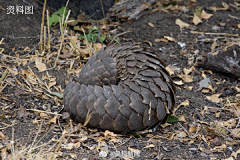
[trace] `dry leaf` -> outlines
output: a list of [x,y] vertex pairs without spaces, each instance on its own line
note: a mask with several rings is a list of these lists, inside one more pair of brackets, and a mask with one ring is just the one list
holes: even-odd
[[238,151],[232,153],[231,156],[235,157],[236,160],[238,154],[240,154],[240,149],[236,150]]
[[231,130],[231,135],[233,135],[233,137],[240,138],[240,128],[236,128]]
[[177,42],[175,39],[169,36],[164,36],[164,38],[170,41]]
[[211,47],[211,50],[215,49],[218,45],[218,43],[216,41],[215,39]]
[[194,13],[193,22],[196,26],[197,25],[203,21]]
[[228,10],[229,9],[229,5],[224,2],[222,2],[222,5],[225,10]]
[[155,42],[168,42],[168,40],[164,38],[160,38],[162,39],[155,39]]
[[172,115],[175,115],[176,112],[179,107],[184,106],[189,106],[189,102],[190,101],[186,100],[185,101],[180,103],[177,107],[174,108]]
[[232,128],[230,127],[236,127],[236,119],[230,118],[232,119],[230,119],[221,123],[223,123],[223,126],[228,127]]
[[143,147],[146,148],[153,148],[157,145],[151,144],[150,145]]
[[46,71],[47,69],[46,64],[42,63],[40,59],[41,58],[35,58],[35,63],[36,67],[39,71],[40,72]]
[[48,118],[49,117],[46,113],[42,112],[40,114],[41,119],[42,118]]
[[20,119],[24,117],[28,117],[26,116],[29,115],[29,112],[27,112],[25,107],[21,105],[20,106],[17,110],[17,118]]
[[56,81],[53,81],[48,83],[49,88],[50,88],[55,85],[56,85]]
[[[230,158],[224,158],[224,160],[234,160],[234,158],[232,157],[228,157]],[[234,152],[233,151],[233,153],[234,153]]]
[[57,120],[58,115],[57,117],[57,115],[53,117],[46,123],[48,124],[52,124],[50,123],[56,124]]
[[182,29],[185,28],[187,28],[191,25],[187,23],[186,23],[179,19],[176,19],[175,24],[177,24],[180,28],[180,29],[182,33]]
[[148,25],[151,27],[155,27],[153,23],[149,22]]
[[98,51],[102,48],[102,44],[100,43],[94,43],[94,46],[97,50]]
[[220,93],[218,94],[214,94],[210,96],[206,96],[209,100],[216,103],[220,103],[221,102],[219,98],[218,97],[222,94]]
[[187,50],[185,49],[184,49],[180,51],[180,55],[183,56],[187,56],[189,54]]
[[184,88],[190,91],[193,89],[193,86],[184,86]]
[[220,117],[221,112],[217,112],[216,114],[215,112],[215,117],[218,118]]
[[160,124],[161,127],[164,128],[168,126],[169,126],[173,125],[169,123],[163,123],[165,124]]
[[149,41],[146,40],[143,42],[148,43],[152,48],[152,43]]
[[181,77],[184,82],[189,83],[193,82],[193,76],[189,75],[185,75],[181,74],[180,76],[179,74],[180,79]]
[[208,19],[213,16],[213,14],[209,14],[207,13],[203,10],[202,9],[201,18],[208,20],[206,19]]
[[168,65],[166,68],[166,69],[169,73],[170,75],[174,75],[174,70],[173,70],[171,65]]
[[174,84],[179,85],[179,86],[184,85],[183,81],[182,80],[180,81],[174,81],[173,80]]
[[215,147],[211,149],[211,151],[216,152],[225,152],[227,147],[226,144],[222,144],[221,146],[215,146]]
[[8,67],[8,69],[7,67],[8,71],[16,76],[18,73],[18,71],[16,71]]
[[182,71],[186,74],[185,75],[191,74],[190,73],[195,70],[195,67],[193,66],[187,69],[187,68],[182,69],[184,70]]
[[187,135],[185,132],[181,131],[177,131],[176,134],[177,137],[181,138],[185,138]]
[[191,126],[189,129],[189,133],[196,132],[197,128],[196,126]]
[[75,143],[69,143],[63,146],[62,148],[69,150],[71,150],[75,148],[75,147],[78,148],[81,146],[81,143],[79,142]]
[[4,10],[5,11],[7,9],[3,8],[0,4],[0,9]]
[[188,122],[186,120],[186,116],[184,115],[182,115],[178,117],[179,121],[186,122]]
[[195,91],[200,91],[204,88],[208,87],[210,83],[210,79],[208,78],[204,78],[203,80],[199,82],[199,88]]

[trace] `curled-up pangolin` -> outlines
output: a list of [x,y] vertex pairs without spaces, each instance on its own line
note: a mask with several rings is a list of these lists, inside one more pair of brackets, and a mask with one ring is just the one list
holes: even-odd
[[89,59],[85,66],[84,65],[78,78],[70,79],[64,93],[64,102],[65,108],[70,114],[72,118],[78,122],[84,123],[87,117],[88,122],[87,126],[117,132],[128,133],[128,132],[137,131],[152,127],[156,125],[160,122],[165,122],[175,104],[175,87],[168,73],[165,68],[165,64],[159,59],[157,55],[149,51],[134,44],[129,45],[125,44],[115,46],[104,47]]

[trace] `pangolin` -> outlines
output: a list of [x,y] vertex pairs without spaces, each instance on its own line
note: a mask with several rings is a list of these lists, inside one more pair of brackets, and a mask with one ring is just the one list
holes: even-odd
[[70,79],[64,91],[64,102],[65,110],[70,113],[72,119],[83,124],[87,120],[87,126],[90,127],[113,131],[117,133],[126,133],[140,131],[155,126],[161,122],[165,122],[167,118],[170,114],[175,104],[175,92],[176,92],[174,84],[165,68],[165,63],[154,53],[145,48],[140,47],[136,44],[122,44],[114,46],[104,47],[90,58],[87,63],[83,66],[81,71],[78,77]]

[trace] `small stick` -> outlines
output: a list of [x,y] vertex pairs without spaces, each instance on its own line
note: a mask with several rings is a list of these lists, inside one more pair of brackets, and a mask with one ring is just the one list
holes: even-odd
[[43,33],[44,19],[46,7],[46,1],[48,0],[45,0],[44,3],[43,11],[42,18],[41,28],[40,41],[40,52],[44,51],[43,50],[42,37]]
[[49,53],[50,51],[50,43],[51,37],[50,32],[49,19],[49,13],[47,9],[47,19],[48,33],[48,44],[47,47]]
[[234,34],[224,33],[208,33],[196,31],[190,31],[190,33],[195,34],[200,34],[213,35],[218,35],[229,36],[240,37],[238,34]]
[[46,48],[46,26],[44,26],[44,51]]

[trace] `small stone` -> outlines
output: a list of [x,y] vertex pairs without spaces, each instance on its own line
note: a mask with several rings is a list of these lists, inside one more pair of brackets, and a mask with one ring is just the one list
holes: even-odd
[[103,158],[107,157],[107,152],[105,151],[100,151],[99,154],[99,156]]

